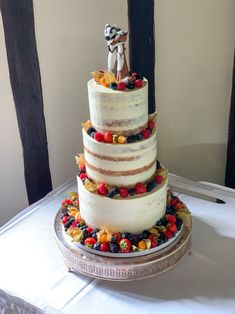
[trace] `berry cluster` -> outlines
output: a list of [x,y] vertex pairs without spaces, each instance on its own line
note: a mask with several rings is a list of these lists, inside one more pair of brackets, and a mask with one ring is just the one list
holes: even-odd
[[156,171],[154,176],[153,177],[149,182],[145,183],[138,182],[134,187],[111,187],[109,186],[104,182],[97,184],[90,180],[87,175],[85,165],[82,166],[78,172],[78,174],[84,185],[87,190],[91,192],[96,192],[100,195],[105,196],[110,198],[114,198],[115,196],[119,196],[123,198],[130,196],[141,194],[148,192],[150,192],[164,181],[164,175],[165,177],[164,171],[165,171],[161,166],[159,162],[157,162],[157,171]]
[[144,129],[139,133],[131,135],[127,137],[123,135],[114,134],[114,135],[110,132],[109,131],[104,133],[99,132],[93,127],[88,127],[86,131],[88,135],[95,139],[95,140],[99,142],[112,143],[118,144],[131,143],[137,142],[146,139],[150,137],[155,127],[155,124],[153,120],[149,120],[148,123],[147,127]]
[[[143,76],[135,72],[130,74],[127,81],[127,82],[122,81],[118,82],[115,81],[115,76],[112,77],[113,81],[109,84],[105,77],[106,76],[104,76],[97,80],[99,81],[96,80],[96,82],[100,83],[102,86],[111,88],[113,90],[123,91],[127,89],[128,90],[132,90],[136,88],[141,88],[143,84]],[[105,72],[102,71],[98,71],[101,75]]]
[[183,223],[182,217],[190,214],[188,210],[182,202],[177,197],[172,194],[169,195],[167,204],[165,216],[155,223],[155,224],[150,230],[145,230],[139,234],[133,234],[126,232],[121,233],[117,232],[113,233],[106,230],[99,230],[86,225],[85,221],[81,218],[79,210],[79,202],[77,197],[73,197],[70,199],[66,199],[62,202],[61,215],[61,221],[67,234],[73,238],[73,242],[77,242],[92,249],[105,252],[118,253],[126,253],[144,250],[154,248],[163,244],[173,237],[174,237],[177,232],[181,230]]

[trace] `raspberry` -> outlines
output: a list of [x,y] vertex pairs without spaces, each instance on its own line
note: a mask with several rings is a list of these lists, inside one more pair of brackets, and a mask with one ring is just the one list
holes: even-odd
[[100,245],[100,250],[104,252],[108,252],[109,250],[109,244],[106,242],[102,243]]
[[103,195],[107,195],[108,193],[108,189],[106,187],[106,183],[102,182],[104,183],[101,183],[98,187],[98,194]]
[[174,234],[177,232],[177,226],[173,223],[171,223],[168,228],[169,231]]
[[171,199],[170,201],[170,205],[175,206],[177,203],[178,202],[177,199]]
[[144,129],[141,133],[145,139],[149,138],[151,134],[150,131],[151,130],[145,129]]
[[173,235],[172,234],[170,231],[170,229],[169,231],[168,229],[164,231],[164,234],[168,240],[169,239],[172,238]]
[[128,196],[129,192],[128,194],[128,189],[126,188],[120,188],[119,191],[120,196],[124,198]]
[[137,194],[141,194],[146,192],[146,188],[144,184],[142,183],[137,183],[135,187],[135,193]]
[[121,82],[120,81],[117,85],[117,90],[125,90],[126,86],[125,83]]
[[149,120],[148,123],[147,129],[148,128],[152,130],[153,128],[154,130],[155,124],[153,120]]
[[169,215],[171,214],[167,215],[167,220],[168,218],[169,223],[171,223],[175,224],[176,223],[176,219],[175,215]]
[[159,184],[161,184],[163,181],[163,177],[159,175],[158,174],[155,178],[155,181]]
[[137,79],[135,82],[135,87],[137,88],[141,88],[143,83],[144,82],[140,79]]
[[62,224],[64,224],[69,220],[69,216],[63,216],[62,220]]

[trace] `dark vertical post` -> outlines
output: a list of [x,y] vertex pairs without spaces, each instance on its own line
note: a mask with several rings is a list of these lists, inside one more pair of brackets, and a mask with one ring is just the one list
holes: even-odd
[[149,113],[155,112],[155,48],[154,25],[154,0],[128,0],[128,11],[129,33],[129,45],[130,67],[131,71],[137,72],[143,75],[148,79],[149,83],[149,99],[148,103],[149,107]]
[[33,5],[32,0],[0,0],[0,7],[2,16],[7,54],[10,78],[15,105],[20,134],[23,148],[25,180],[28,198],[30,204],[40,199],[52,189],[51,177],[50,173],[48,153],[46,130],[43,108],[43,102],[39,64],[36,45],[35,35]]
[[226,186],[231,188],[235,188],[235,55],[234,53],[233,72],[232,87],[231,98],[231,102],[229,120],[228,140],[227,151],[227,162],[226,167],[225,184]]

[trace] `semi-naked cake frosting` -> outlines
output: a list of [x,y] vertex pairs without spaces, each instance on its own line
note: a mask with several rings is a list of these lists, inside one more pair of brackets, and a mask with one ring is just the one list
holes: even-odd
[[[165,246],[179,238],[180,233],[184,224],[183,219],[190,216],[188,209],[168,188],[168,172],[158,160],[157,155],[157,112],[148,113],[148,80],[138,73],[134,72],[129,72],[126,61],[124,44],[128,34],[115,25],[106,24],[104,33],[109,52],[108,57],[108,70],[104,71],[100,70],[92,72],[92,79],[87,82],[90,119],[82,124],[82,132],[84,151],[76,156],[76,162],[79,167],[77,179],[78,193],[70,192],[71,198],[63,200],[61,211],[61,221],[68,236],[72,237],[72,241],[97,252],[120,253],[140,253],[144,250],[154,249],[159,250],[161,245]],[[115,258],[120,254],[114,254]]]

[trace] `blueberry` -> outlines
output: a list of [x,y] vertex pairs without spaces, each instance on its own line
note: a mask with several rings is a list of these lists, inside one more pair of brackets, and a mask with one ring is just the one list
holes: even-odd
[[133,238],[133,235],[131,233],[125,232],[126,233],[122,233],[121,237],[122,235],[122,238],[126,238],[132,242]]
[[140,239],[139,235],[133,235],[132,244],[136,246],[137,246],[139,241],[140,241]]
[[118,83],[114,82],[110,84],[110,88],[114,90],[118,89],[117,88],[117,84]]
[[162,226],[162,224],[161,220],[158,220],[155,225],[158,226]]
[[87,129],[87,134],[90,135],[91,135],[92,132],[96,132],[96,130],[92,127],[91,127]]
[[85,242],[83,238],[80,242],[80,244],[85,245]]
[[146,186],[146,188],[147,192],[151,192],[157,185],[156,181],[154,180],[149,182],[148,182]]
[[67,208],[63,207],[61,211],[62,211],[62,214],[67,215],[68,213],[68,212]]
[[96,132],[93,132],[90,134],[90,135],[93,139]]
[[168,241],[168,238],[162,233],[161,233],[158,238],[158,241],[161,239],[163,242],[164,243]]
[[66,229],[70,227],[71,225],[75,220],[75,218],[74,217],[70,217],[68,221],[64,224],[64,228],[66,228]]
[[136,140],[139,141],[143,140],[144,137],[143,136],[141,133],[139,133],[134,136],[136,136]]
[[177,218],[176,221],[176,225],[178,232],[181,228],[183,223],[183,220],[179,218]]
[[133,143],[137,141],[136,135],[131,135],[127,137],[127,142],[129,143]]
[[150,234],[151,233],[147,230],[144,230],[142,233],[144,239],[147,239]]
[[172,213],[171,206],[167,205],[166,208],[166,214],[171,214]]
[[130,82],[125,86],[129,89],[134,89],[135,87],[135,83],[132,83]]
[[159,237],[157,241],[158,245],[160,245],[164,243],[164,242],[163,238],[161,238]]
[[118,244],[114,242],[110,242],[109,244],[109,248],[110,252],[114,253],[118,253],[119,249],[119,245]]
[[119,193],[119,189],[116,187],[112,188],[111,188],[108,193],[107,196],[111,198],[112,198]]
[[101,243],[100,242],[96,242],[93,247],[93,249],[98,250],[99,252],[101,245]]
[[135,195],[135,188],[129,188],[128,191],[129,195],[132,195],[130,196]]
[[96,232],[93,231],[90,236],[95,239],[97,240],[97,236]]

